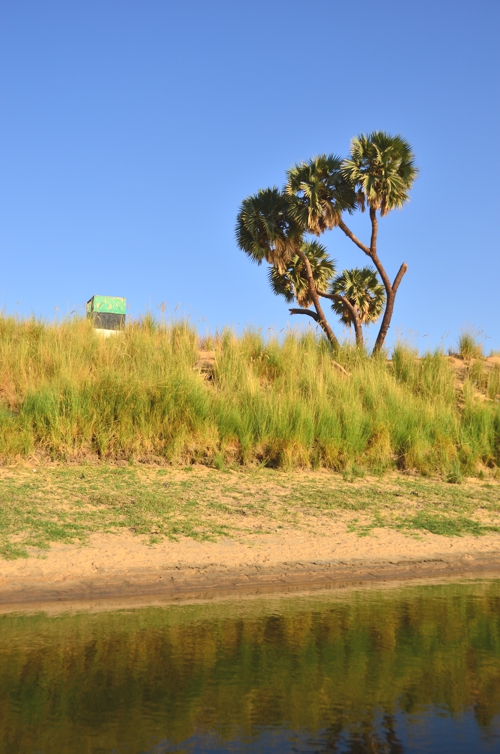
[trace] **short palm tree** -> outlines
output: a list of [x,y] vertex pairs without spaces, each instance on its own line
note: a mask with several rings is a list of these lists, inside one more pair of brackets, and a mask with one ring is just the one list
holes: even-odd
[[[386,299],[384,286],[379,282],[374,268],[366,267],[361,269],[356,268],[349,270],[344,270],[333,282],[331,286],[331,293],[343,296],[354,308],[360,323],[366,325],[375,321],[380,317]],[[354,325],[352,314],[352,309],[347,307],[345,301],[338,299],[332,302],[332,309],[340,318],[343,323],[349,326]]]
[[[355,287],[347,286],[351,295],[350,299],[342,286],[333,287],[339,278],[335,279],[336,266],[335,261],[328,257],[327,249],[317,241],[302,243],[301,252],[307,258],[317,296],[327,298],[334,302],[332,307],[345,323],[354,326],[357,344],[363,346],[362,324],[370,322],[368,308],[374,317],[381,290],[383,299],[383,287],[377,284],[376,276],[372,271],[356,280]],[[290,308],[290,314],[307,314],[318,322],[318,316],[309,308],[314,302],[311,292],[311,287],[303,257],[298,256],[289,263],[284,273],[280,273],[275,267],[269,270],[269,281],[274,294],[283,296],[289,304],[295,300],[302,309]],[[345,276],[360,271],[347,271]],[[365,289],[371,286],[373,290],[371,294]],[[369,307],[368,300],[372,302]]]

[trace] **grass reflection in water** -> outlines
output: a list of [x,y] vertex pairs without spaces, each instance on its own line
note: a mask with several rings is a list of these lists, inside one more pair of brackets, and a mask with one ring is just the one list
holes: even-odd
[[[476,751],[494,751],[499,742],[500,684],[500,581],[454,585],[432,585],[381,591],[372,590],[165,607],[103,613],[64,614],[53,618],[41,614],[0,616],[0,754],[61,754],[225,750],[333,751],[398,753],[423,750],[413,743],[436,716],[450,720],[451,727],[467,724]],[[427,750],[448,752],[444,740]]]

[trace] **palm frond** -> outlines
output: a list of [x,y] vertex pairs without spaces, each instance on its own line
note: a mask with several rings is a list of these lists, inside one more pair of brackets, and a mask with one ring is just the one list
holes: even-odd
[[268,271],[268,279],[272,290],[274,294],[283,296],[288,303],[292,303],[295,299],[293,283],[289,276],[286,272],[281,274],[276,267],[271,266]]
[[236,239],[239,247],[254,261],[259,265],[265,260],[282,271],[294,256],[295,250],[302,242],[302,229],[299,222],[293,216],[290,197],[276,187],[260,190],[255,194],[248,197],[241,204],[237,218],[236,227]]
[[352,212],[356,204],[356,197],[350,185],[346,181],[341,171],[342,161],[340,157],[332,154],[317,156],[308,161],[294,165],[287,173],[287,179],[286,192],[295,199],[291,209],[295,218],[312,233],[318,236],[326,230],[336,227],[343,211]]

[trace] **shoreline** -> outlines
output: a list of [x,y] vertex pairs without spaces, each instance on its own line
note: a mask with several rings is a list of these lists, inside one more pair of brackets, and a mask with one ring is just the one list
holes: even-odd
[[500,535],[453,538],[432,535],[416,540],[400,533],[381,530],[375,536],[362,538],[352,535],[344,536],[343,542],[332,548],[331,537],[287,535],[278,537],[257,535],[244,541],[197,542],[190,540],[148,546],[131,535],[93,535],[89,546],[55,545],[44,558],[0,562],[0,613],[43,610],[108,609],[122,605],[147,605],[210,600],[225,598],[244,598],[271,593],[283,593],[321,589],[340,589],[351,586],[381,586],[393,582],[399,583],[456,578],[500,578]]

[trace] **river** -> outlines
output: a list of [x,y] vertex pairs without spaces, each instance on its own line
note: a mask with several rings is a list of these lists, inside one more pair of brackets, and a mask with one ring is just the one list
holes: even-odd
[[0,754],[162,754],[166,752],[317,752],[399,754],[410,752],[468,753],[500,752],[500,581],[488,580],[385,588],[334,589],[321,592],[96,612],[13,614],[0,615]]

